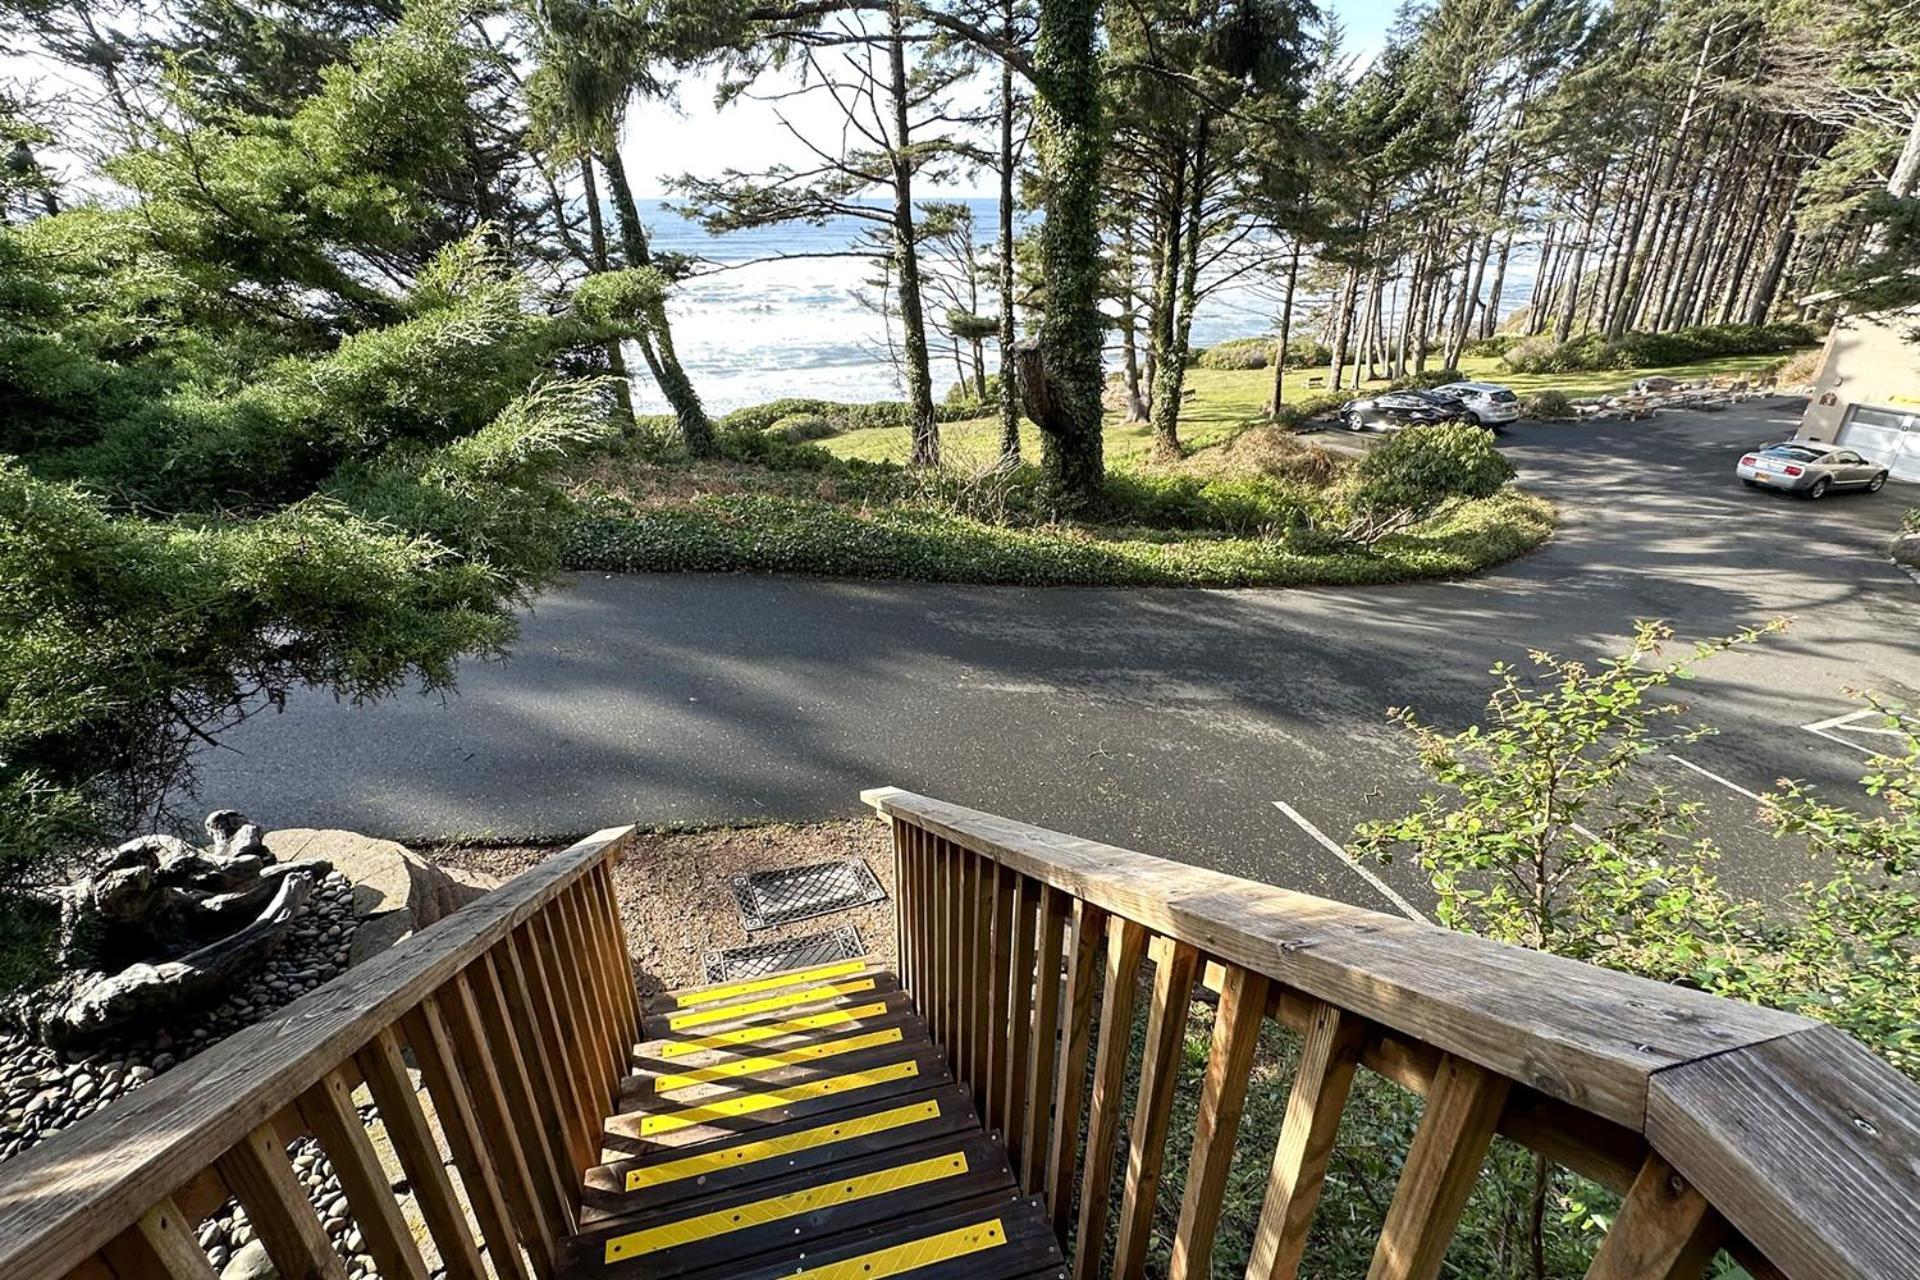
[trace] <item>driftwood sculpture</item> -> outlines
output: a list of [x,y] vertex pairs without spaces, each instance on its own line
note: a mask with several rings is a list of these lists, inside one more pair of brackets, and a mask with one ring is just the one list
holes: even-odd
[[127,842],[106,855],[90,877],[53,891],[61,910],[59,961],[66,975],[26,998],[24,1019],[48,1043],[60,1047],[100,1041],[121,1030],[211,999],[277,948],[306,909],[310,892],[331,867],[321,860],[279,864],[265,845],[262,829],[235,811],[222,809],[205,820],[212,847],[202,850],[171,836],[146,836]]

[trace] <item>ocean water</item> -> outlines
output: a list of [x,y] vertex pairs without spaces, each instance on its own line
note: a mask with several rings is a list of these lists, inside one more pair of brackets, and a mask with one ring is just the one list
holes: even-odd
[[[858,256],[861,232],[877,224],[847,217],[821,225],[793,224],[714,235],[655,200],[641,203],[655,248],[700,257],[700,273],[678,285],[669,303],[677,350],[707,408],[716,413],[789,395],[856,402],[900,398],[904,390],[889,351],[888,324],[878,307],[877,269],[870,257]],[[1248,274],[1219,285],[1195,313],[1193,340],[1196,347],[1271,330],[1280,308],[1279,283]],[[631,357],[637,408],[657,412],[667,407],[637,354]],[[951,353],[932,332],[934,393],[940,397],[959,376]],[[992,237],[998,218],[994,199],[969,199],[979,236]],[[1508,308],[1524,300],[1529,281],[1511,267],[1502,300]],[[1297,318],[1311,313],[1317,300],[1305,290],[1296,301]],[[997,366],[994,343],[986,345],[989,370]]]

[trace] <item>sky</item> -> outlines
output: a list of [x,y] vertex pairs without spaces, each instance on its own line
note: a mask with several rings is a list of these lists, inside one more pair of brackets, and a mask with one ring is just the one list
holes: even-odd
[[[622,150],[639,195],[665,196],[669,179],[684,173],[714,176],[720,167],[713,158],[724,156],[726,165],[750,173],[777,163],[805,165],[807,153],[780,122],[783,114],[803,134],[816,137],[837,136],[839,110],[824,93],[789,98],[778,105],[756,100],[737,100],[721,111],[712,106],[715,81],[713,76],[695,76],[681,81],[673,102],[653,101],[638,103],[629,115]],[[1342,23],[1348,50],[1365,60],[1380,49],[1399,0],[1321,0],[1323,7]],[[927,197],[990,196],[996,190],[994,174],[984,172],[976,181],[925,190]]]

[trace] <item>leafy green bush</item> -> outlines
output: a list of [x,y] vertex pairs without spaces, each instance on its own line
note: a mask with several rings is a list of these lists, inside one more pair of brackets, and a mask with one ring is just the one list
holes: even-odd
[[1429,389],[1463,380],[1464,375],[1456,368],[1443,368],[1411,372],[1388,383],[1388,390],[1415,389]]
[[1270,362],[1274,342],[1269,338],[1241,338],[1219,343],[1198,353],[1193,362],[1200,367],[1215,370],[1246,370],[1266,368]]
[[609,571],[783,572],[929,581],[1080,585],[1261,586],[1377,583],[1462,575],[1526,552],[1549,535],[1552,520],[1543,503],[1504,492],[1489,501],[1464,503],[1423,526],[1364,546],[1296,530],[1281,538],[1205,536],[1174,532],[1124,537],[1099,528],[1009,528],[910,506],[859,507],[820,500],[751,495],[712,496],[679,506],[584,516],[573,523],[565,557],[572,568]]
[[767,433],[775,435],[789,443],[800,443],[832,437],[838,433],[838,429],[822,415],[803,413],[790,415],[780,419],[766,429]]
[[[717,425],[724,430],[763,431],[785,418],[803,415],[822,417],[836,432],[901,427],[907,425],[907,408],[903,401],[842,402],[805,398],[784,398],[761,404],[737,409],[724,416]],[[935,419],[941,422],[963,421],[991,414],[995,408],[970,400],[950,400],[935,405]]]
[[1557,390],[1543,390],[1525,395],[1520,402],[1523,417],[1536,421],[1565,421],[1575,417],[1572,399],[1565,393]]
[[1508,334],[1501,334],[1487,338],[1474,340],[1465,344],[1462,351],[1466,355],[1481,358],[1498,358],[1504,356],[1506,352],[1523,340],[1522,335]]
[[1483,428],[1465,424],[1445,424],[1404,429],[1367,454],[1354,469],[1354,482],[1345,499],[1353,513],[1346,535],[1365,545],[1421,522],[1451,500],[1490,498],[1514,476],[1512,467],[1494,445],[1493,433]]
[[[949,386],[943,401],[944,405],[956,408],[981,409],[982,413],[992,412],[998,405],[1000,390],[1000,378],[998,373],[989,373],[986,378],[986,391],[983,399],[975,395],[975,386],[971,379],[957,381]],[[966,416],[982,416],[981,413],[970,413]]]
[[1729,356],[1786,352],[1818,342],[1818,334],[1809,326],[1797,323],[1781,323],[1764,326],[1738,324],[1702,326],[1660,333],[1632,332],[1610,343],[1597,334],[1584,334],[1557,345],[1548,335],[1538,335],[1518,341],[1502,355],[1503,364],[1516,373],[1575,372],[1675,366]]

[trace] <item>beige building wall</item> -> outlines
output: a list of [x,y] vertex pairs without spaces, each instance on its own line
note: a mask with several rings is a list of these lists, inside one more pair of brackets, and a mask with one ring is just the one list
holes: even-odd
[[1842,316],[1830,331],[1822,367],[1799,431],[1799,438],[1833,442],[1851,405],[1864,405],[1920,416],[1920,340],[1920,307],[1905,312]]

